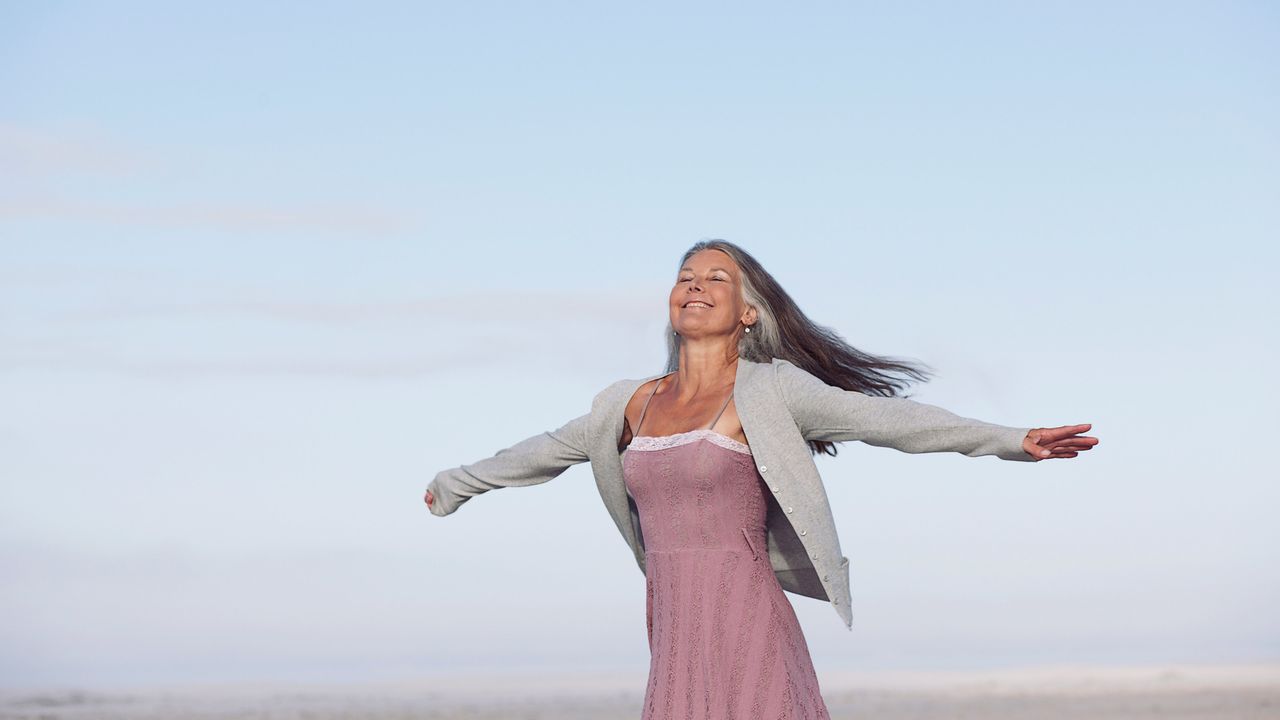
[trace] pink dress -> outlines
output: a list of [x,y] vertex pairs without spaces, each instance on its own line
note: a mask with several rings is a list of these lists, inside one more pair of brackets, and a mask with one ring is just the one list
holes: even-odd
[[[830,720],[800,625],[771,567],[766,548],[766,488],[747,445],[712,430],[724,407],[708,427],[668,436],[635,436],[623,455],[624,481],[638,508],[645,549],[647,598],[646,617],[651,659],[642,720]],[[652,395],[651,391],[637,425],[637,434]]]

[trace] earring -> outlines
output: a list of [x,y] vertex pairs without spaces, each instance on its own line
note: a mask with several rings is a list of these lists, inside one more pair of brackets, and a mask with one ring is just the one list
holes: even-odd
[[744,332],[749,333],[751,332],[751,326],[749,325],[745,327]]

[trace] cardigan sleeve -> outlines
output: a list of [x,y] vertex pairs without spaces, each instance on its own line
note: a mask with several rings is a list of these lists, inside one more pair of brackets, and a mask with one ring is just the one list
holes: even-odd
[[493,489],[544,483],[558,476],[571,466],[588,460],[587,447],[589,412],[569,421],[557,429],[545,431],[498,451],[490,457],[439,472],[427,486],[434,496],[430,509],[433,515],[443,516],[451,514],[470,498]]
[[787,360],[776,358],[773,362],[778,387],[791,414],[806,441],[814,440],[835,442],[853,440],[910,453],[957,452],[970,456],[994,455],[1005,461],[1036,461],[1034,457],[1022,449],[1022,442],[1031,428],[999,425],[957,415],[943,408],[905,398],[873,396],[833,386]]

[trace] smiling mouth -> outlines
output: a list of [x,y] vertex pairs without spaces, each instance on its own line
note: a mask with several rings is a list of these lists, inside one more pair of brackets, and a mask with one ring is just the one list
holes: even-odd
[[696,307],[701,308],[708,308],[712,307],[708,305],[699,301],[695,301],[685,305],[684,308],[692,308]]

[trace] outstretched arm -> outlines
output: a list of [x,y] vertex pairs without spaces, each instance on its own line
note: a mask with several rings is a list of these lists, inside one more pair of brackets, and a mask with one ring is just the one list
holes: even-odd
[[943,408],[904,398],[872,396],[826,384],[821,379],[788,361],[776,358],[774,365],[780,391],[805,440],[836,441],[858,440],[871,445],[889,447],[906,453],[957,452],[970,456],[994,455],[1004,460],[1033,461],[1041,459],[1029,453],[1037,448],[1034,442],[1024,445],[1032,428],[1003,426],[957,415]]
[[573,419],[557,429],[540,433],[499,451],[493,456],[438,473],[428,486],[425,499],[430,510],[435,515],[442,516],[450,514],[472,497],[496,488],[539,484],[555,478],[570,466],[587,460],[588,413]]

